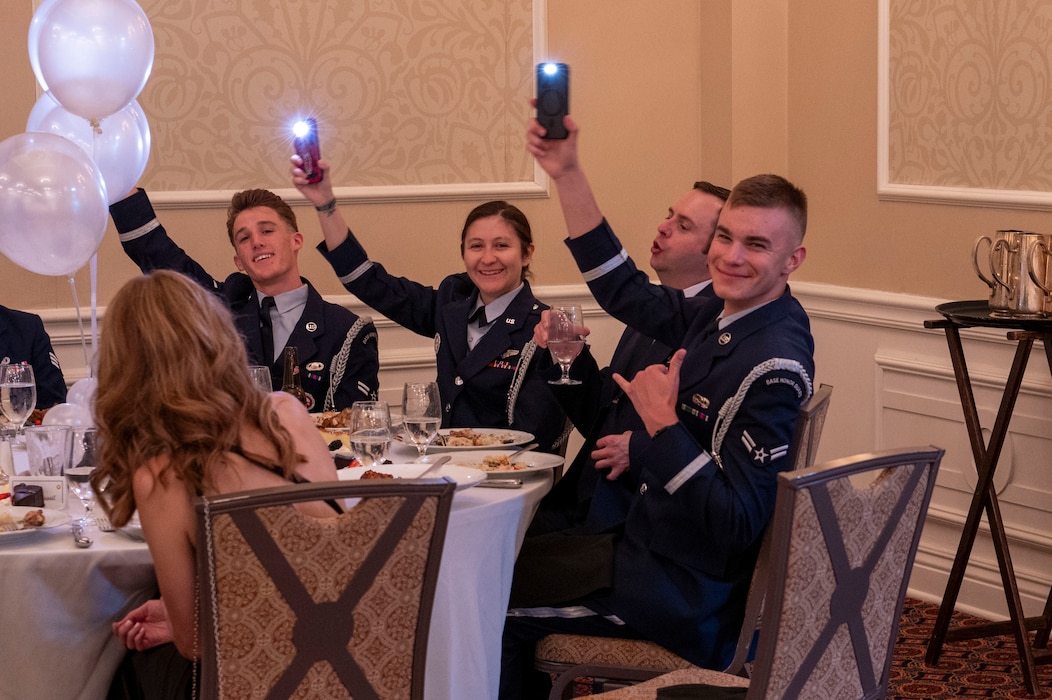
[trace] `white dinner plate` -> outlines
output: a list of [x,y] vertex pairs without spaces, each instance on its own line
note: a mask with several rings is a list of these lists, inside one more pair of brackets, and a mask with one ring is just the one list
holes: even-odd
[[488,456],[498,456],[504,454],[511,454],[512,450],[475,448],[475,450],[460,452],[454,455],[448,464],[481,470],[488,475],[501,476],[511,476],[550,469],[560,466],[564,463],[564,458],[558,455],[533,451],[526,452],[515,459],[514,464],[519,468],[486,470],[482,465],[484,458]]
[[29,526],[16,530],[0,532],[0,543],[11,543],[31,536],[39,530],[53,528],[70,523],[71,519],[70,515],[63,511],[52,509],[21,506],[4,506],[2,512],[11,516],[16,523],[20,524],[26,513],[37,510],[42,510],[45,518],[45,524],[38,527]]
[[[406,464],[386,464],[373,467],[350,467],[337,470],[339,480],[357,480],[368,468],[378,472],[390,474],[396,478],[412,479],[416,478],[432,465],[426,463],[410,463]],[[446,463],[424,478],[450,477],[455,481],[457,490],[462,490],[473,486],[486,479],[486,474],[477,469],[453,465]]]
[[4,508],[4,512],[9,513],[16,523],[21,521],[28,512],[39,510],[43,512],[45,523],[38,528],[31,529],[50,529],[71,523],[71,517],[69,513],[65,511],[54,509],[25,506],[12,506]]
[[[428,447],[428,453],[437,452],[467,451],[485,449],[499,449],[503,447],[511,447],[528,443],[534,439],[534,434],[527,432],[507,429],[471,428],[475,435],[494,436],[498,439],[497,443],[490,445],[446,446],[438,444],[437,440]],[[465,430],[465,428],[458,428],[454,429],[440,429],[439,436],[448,436],[451,430]],[[395,435],[396,440],[412,445],[402,433]]]

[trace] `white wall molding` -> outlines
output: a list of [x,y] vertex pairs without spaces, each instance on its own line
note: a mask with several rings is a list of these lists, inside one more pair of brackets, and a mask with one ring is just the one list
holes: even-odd
[[[944,332],[923,328],[924,321],[940,318],[934,307],[947,300],[797,281],[791,288],[810,315],[816,346],[816,380],[834,385],[834,393],[818,459],[823,460],[894,446],[937,444],[946,451],[911,581],[911,595],[934,601],[941,599],[970,500],[975,474]],[[1047,474],[1047,463],[1052,461],[1052,378],[1040,344],[1034,350],[1023,383],[996,483],[1026,614],[1038,614],[1048,593],[1048,573],[1052,568],[1052,514],[1047,507],[1052,490]],[[373,316],[380,335],[381,393],[385,399],[398,403],[403,382],[434,375],[433,340],[409,332],[371,310],[350,294],[326,297],[358,313]],[[977,328],[961,332],[982,424],[991,427],[1016,346],[1001,329]],[[1005,615],[1000,577],[984,521],[967,572],[958,607],[993,619]],[[538,297],[550,303],[575,302],[584,307],[593,353],[602,364],[608,360],[623,326],[604,313],[583,284],[533,287]],[[62,362],[68,383],[86,376],[75,312],[72,308],[40,311]],[[91,326],[85,310],[85,329]]]

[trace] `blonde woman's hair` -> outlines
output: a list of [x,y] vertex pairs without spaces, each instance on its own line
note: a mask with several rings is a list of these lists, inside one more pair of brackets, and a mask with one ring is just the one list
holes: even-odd
[[133,473],[153,458],[163,457],[169,461],[159,478],[182,480],[192,495],[200,494],[211,484],[211,471],[222,466],[229,450],[239,444],[242,427],[255,426],[274,446],[277,457],[273,461],[288,479],[300,458],[295,452],[289,432],[281,426],[265,395],[252,384],[247,371],[248,362],[244,345],[230,314],[217,297],[178,272],[155,271],[125,283],[107,307],[99,352],[95,411],[100,440],[100,464],[93,476],[94,485],[106,484],[100,501],[116,527],[126,523],[136,508],[132,488]]

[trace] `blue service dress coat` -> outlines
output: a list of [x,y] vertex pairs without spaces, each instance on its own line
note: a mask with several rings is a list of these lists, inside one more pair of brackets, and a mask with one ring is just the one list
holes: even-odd
[[439,390],[443,406],[442,427],[505,428],[529,432],[535,435],[541,451],[558,452],[566,438],[565,414],[549,390],[545,376],[538,369],[537,354],[541,352],[533,341],[533,330],[546,306],[534,297],[528,282],[473,349],[469,350],[467,339],[468,318],[479,292],[466,273],[449,275],[435,289],[388,273],[380,263],[369,260],[364,249],[349,230],[347,240],[331,252],[324,242],[317,247],[329,261],[346,289],[370,306],[412,332],[434,339]]
[[[577,386],[551,386],[552,390],[572,422],[585,437],[585,442],[562,477],[542,500],[531,527],[531,535],[556,529],[571,529],[585,533],[599,533],[612,530],[623,522],[635,487],[630,472],[612,483],[604,479],[605,473],[597,471],[591,453],[598,439],[607,435],[618,435],[628,431],[641,431],[645,427],[631,402],[613,380],[614,373],[630,379],[639,371],[650,365],[667,363],[674,349],[629,327],[624,330],[607,368],[599,369],[591,355],[579,357],[571,368],[571,376],[583,383]],[[696,296],[712,299],[714,293],[708,284]],[[599,480],[605,483],[597,488]]]
[[[348,409],[355,401],[375,399],[378,389],[378,364],[377,332],[370,318],[358,316],[346,308],[325,301],[307,280],[302,280],[308,287],[307,303],[287,343],[296,348],[301,385],[310,398],[309,411]],[[265,364],[259,318],[259,297],[249,277],[242,273],[233,273],[223,281],[215,279],[171,240],[158,220],[144,190],[139,189],[136,193],[111,205],[110,212],[124,250],[144,273],[158,269],[172,270],[185,274],[216,294],[231,310],[252,364]],[[282,348],[275,348],[275,357],[270,369],[275,388],[281,388],[283,373]]]
[[732,656],[742,620],[745,598],[763,532],[773,512],[777,473],[788,468],[789,445],[801,404],[810,396],[814,374],[813,341],[804,312],[787,288],[784,295],[719,329],[715,325],[723,303],[717,299],[686,299],[676,291],[652,283],[635,267],[605,222],[583,237],[567,242],[595,297],[608,312],[635,329],[671,347],[687,348],[676,407],[680,422],[651,437],[644,431],[633,432],[631,478],[636,485],[615,550],[613,587],[587,603],[591,608],[617,615],[637,631],[695,663],[710,668],[722,668]]
[[45,409],[66,401],[67,391],[58,358],[55,354],[49,337],[39,316],[32,314],[0,306],[0,364],[14,364],[27,361],[33,369],[37,389],[36,408]]

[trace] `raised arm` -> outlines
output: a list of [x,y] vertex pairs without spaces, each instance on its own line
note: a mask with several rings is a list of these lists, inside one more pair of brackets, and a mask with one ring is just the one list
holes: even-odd
[[292,166],[290,170],[293,185],[312,203],[318,213],[320,225],[328,249],[332,251],[346,240],[349,228],[337,204],[329,174],[330,166],[328,161],[320,159],[317,164],[323,175],[322,179],[315,183],[310,183],[301,167],[302,161],[298,155],[293,155],[290,159]]
[[545,130],[536,119],[531,119],[527,129],[527,149],[555,183],[570,238],[575,238],[590,231],[600,224],[603,217],[578,158],[577,145],[579,130],[573,119],[568,116],[563,119],[569,133],[565,140],[547,140],[543,138]]

